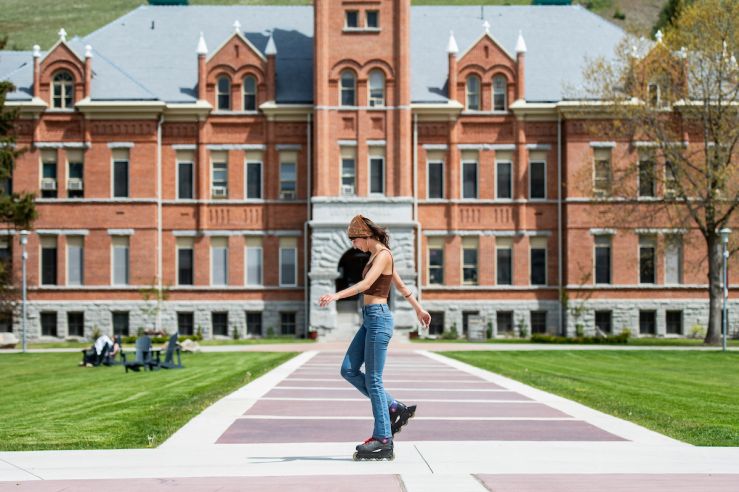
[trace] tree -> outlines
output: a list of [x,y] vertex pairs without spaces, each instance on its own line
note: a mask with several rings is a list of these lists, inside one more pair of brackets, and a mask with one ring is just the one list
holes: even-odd
[[652,34],[656,34],[658,31],[662,31],[674,25],[687,4],[692,3],[692,0],[668,0],[661,10],[657,21],[653,27]]
[[[709,320],[705,343],[715,344],[720,340],[722,250],[720,230],[731,225],[739,202],[739,159],[737,148],[739,136],[739,72],[736,59],[739,36],[739,3],[734,0],[697,0],[685,6],[664,35],[657,33],[657,42],[645,49],[637,40],[626,41],[620,47],[615,61],[595,60],[586,69],[587,89],[600,100],[600,110],[610,113],[609,130],[633,142],[650,143],[654,167],[631,166],[627,169],[613,170],[611,190],[617,190],[626,197],[640,196],[635,175],[654,181],[662,169],[665,177],[662,196],[647,203],[626,199],[616,210],[622,221],[634,222],[634,217],[647,217],[655,223],[669,223],[678,227],[692,227],[699,230],[705,243],[708,266]],[[645,176],[645,168],[652,176]]]

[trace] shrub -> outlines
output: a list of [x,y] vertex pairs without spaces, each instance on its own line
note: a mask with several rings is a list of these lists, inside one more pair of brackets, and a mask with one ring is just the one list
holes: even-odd
[[487,338],[489,339],[493,338],[493,325],[492,321],[489,321],[487,325],[487,329],[486,334]]
[[583,337],[585,336],[567,337],[543,334],[535,334],[531,336],[531,343],[545,343],[568,344],[627,344],[630,334],[623,331],[620,335],[611,335],[604,337]]
[[700,338],[704,338],[706,334],[706,328],[702,325],[698,323],[696,323],[690,328],[689,335],[687,335],[691,338],[695,338],[696,339]]
[[579,337],[584,337],[584,330],[585,332],[584,325],[581,323],[577,323],[575,327],[576,336]]
[[456,325],[456,323],[453,323],[452,327],[448,331],[446,330],[442,333],[441,338],[445,340],[449,340],[456,339],[459,337]]
[[626,14],[618,8],[617,7],[613,15],[614,18],[620,20],[625,20],[626,16]]

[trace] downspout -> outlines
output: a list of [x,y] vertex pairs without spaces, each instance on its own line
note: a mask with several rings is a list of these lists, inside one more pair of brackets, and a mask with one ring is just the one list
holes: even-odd
[[309,263],[310,257],[308,249],[308,229],[312,216],[311,200],[312,192],[312,143],[311,120],[312,114],[308,113],[307,118],[306,141],[307,183],[306,204],[307,202],[307,219],[304,223],[303,227],[304,249],[304,285],[305,323],[305,335],[307,339],[310,324],[310,299],[309,276]]
[[161,331],[161,323],[162,279],[162,187],[162,126],[164,119],[163,113],[159,115],[157,129],[157,281],[158,285],[157,298],[157,314],[156,325],[157,331]]
[[558,181],[557,204],[557,223],[558,231],[557,235],[558,247],[558,290],[559,308],[558,313],[559,323],[559,327],[561,335],[566,336],[566,329],[564,325],[564,314],[563,310],[564,306],[563,297],[564,290],[563,283],[563,255],[562,246],[563,244],[562,209],[562,125],[561,112],[558,111],[557,130],[557,175]]
[[418,114],[413,114],[413,148],[412,152],[413,158],[413,174],[414,178],[413,187],[413,218],[417,232],[417,250],[416,255],[417,275],[416,279],[417,287],[417,298],[419,302],[422,300],[421,262],[422,242],[422,228],[418,214],[418,155],[417,151],[418,139]]

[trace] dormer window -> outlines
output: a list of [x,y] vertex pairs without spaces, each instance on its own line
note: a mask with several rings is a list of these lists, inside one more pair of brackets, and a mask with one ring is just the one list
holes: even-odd
[[217,79],[216,88],[217,109],[226,111],[231,110],[231,84],[230,79],[226,76],[222,76]]
[[256,90],[257,86],[255,76],[247,75],[244,79],[242,84],[243,98],[243,111],[256,111]]
[[355,10],[349,10],[345,12],[345,28],[354,29],[359,27],[359,11]]
[[507,110],[507,82],[505,76],[501,75],[496,75],[493,79],[493,111],[503,112]]
[[660,81],[651,81],[647,87],[647,98],[649,106],[653,108],[665,108],[669,106],[667,84]]
[[466,86],[467,98],[467,111],[480,111],[480,80],[478,76],[472,75],[467,78]]
[[373,10],[367,10],[366,13],[366,28],[371,29],[379,29],[379,11]]
[[56,109],[70,109],[73,107],[74,85],[74,80],[71,74],[65,70],[57,71],[52,78],[52,107]]
[[385,97],[384,93],[385,85],[385,78],[383,72],[380,70],[376,69],[369,72],[369,106],[372,107],[385,106]]
[[356,75],[350,70],[346,70],[341,73],[340,80],[340,96],[341,106],[356,106]]

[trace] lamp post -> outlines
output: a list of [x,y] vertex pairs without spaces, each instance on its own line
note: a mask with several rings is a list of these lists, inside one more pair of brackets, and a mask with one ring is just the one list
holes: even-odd
[[728,249],[728,242],[731,231],[729,228],[725,228],[720,231],[722,242],[723,270],[723,292],[722,315],[722,350],[726,352],[727,344],[727,326],[728,320],[727,314],[728,292],[728,281],[727,266],[729,254]]
[[27,310],[27,288],[26,273],[27,253],[26,248],[28,239],[29,231],[23,229],[20,233],[20,241],[22,248],[22,352],[26,352]]

